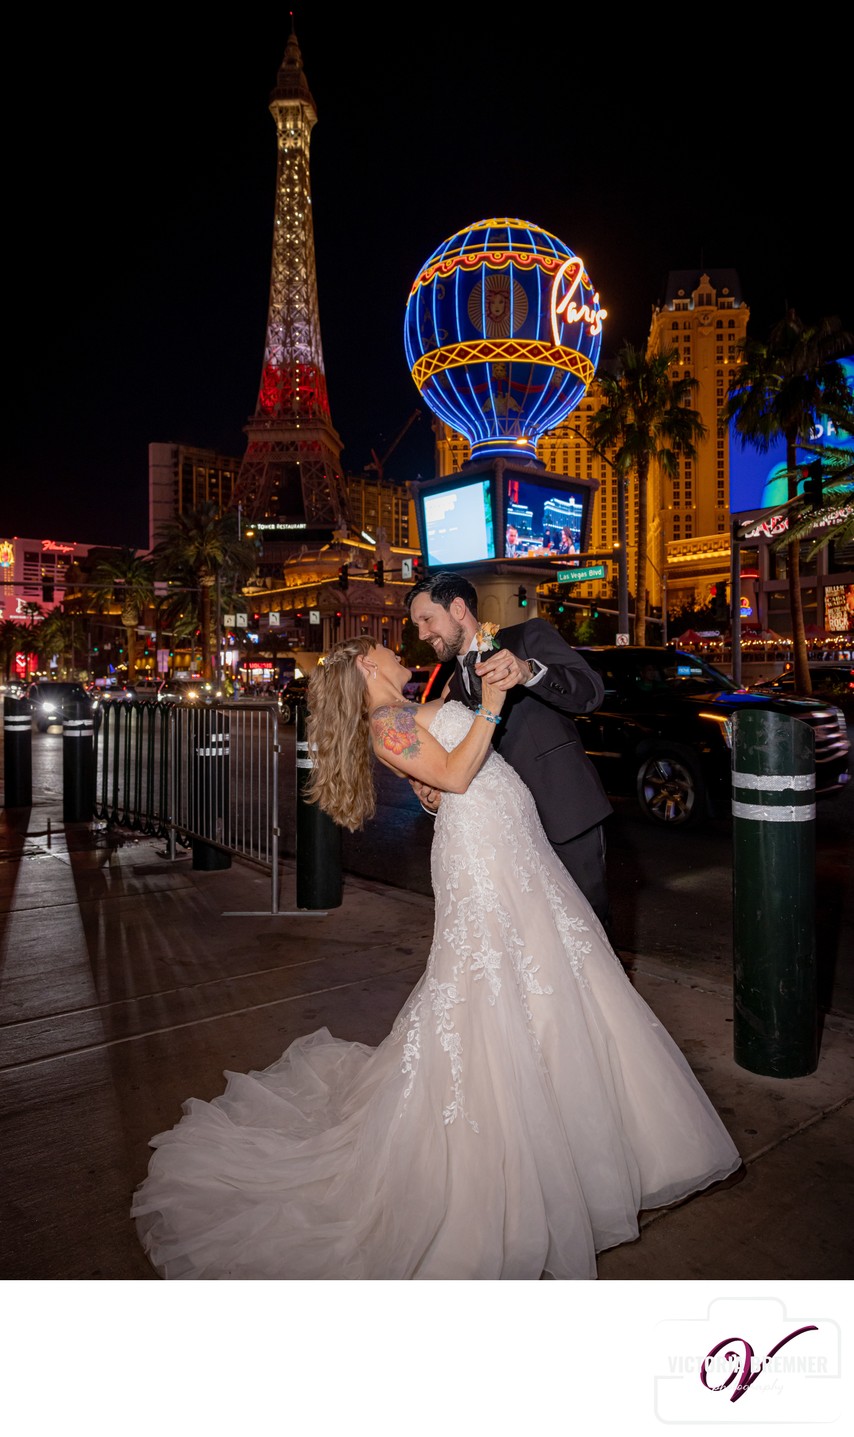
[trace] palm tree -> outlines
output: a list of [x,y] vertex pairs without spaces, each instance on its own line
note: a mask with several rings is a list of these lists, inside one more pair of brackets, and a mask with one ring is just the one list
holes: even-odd
[[698,412],[688,404],[698,384],[670,370],[677,356],[675,351],[644,352],[625,341],[618,356],[616,370],[599,372],[598,384],[605,403],[592,417],[590,432],[597,450],[613,449],[618,482],[625,485],[631,472],[636,476],[638,495],[637,568],[636,572],[634,642],[641,645],[646,642],[646,609],[648,542],[648,481],[651,465],[655,460],[665,476],[674,477],[678,472],[678,453],[693,459],[696,455],[696,443],[707,433]]
[[58,658],[60,672],[65,675],[75,668],[75,654],[77,635],[74,616],[64,612],[63,608],[57,606],[45,618],[38,631],[38,646],[41,659],[51,659],[55,654]]
[[[818,457],[822,468],[822,502],[820,506],[807,505],[791,518],[786,535],[772,544],[772,548],[779,549],[789,542],[808,538],[813,541],[806,557],[811,560],[831,543],[847,544],[854,540],[854,454],[851,449],[828,445]],[[845,426],[850,432],[854,432],[854,413],[851,413]],[[809,454],[816,455],[813,446],[805,446]]]
[[205,501],[195,509],[182,514],[161,528],[153,552],[158,571],[164,577],[186,587],[191,602],[197,594],[201,634],[203,678],[214,677],[212,662],[213,586],[241,588],[256,571],[257,557],[254,544],[240,538],[236,512],[221,514],[215,504]]
[[[790,500],[796,497],[797,473],[797,446],[808,443],[819,416],[831,410],[850,412],[851,398],[843,369],[838,360],[851,352],[854,336],[842,330],[838,318],[826,318],[809,327],[790,309],[772,328],[766,341],[746,341],[742,362],[732,376],[721,423],[732,423],[743,447],[750,445],[763,454],[780,437],[785,441]],[[786,543],[789,598],[796,689],[807,694],[811,691],[800,579],[800,541],[793,531]]]
[[7,618],[0,622],[0,654],[4,667],[4,676],[6,683],[10,683],[10,675],[11,666],[14,655],[22,650],[22,626],[15,621]]
[[136,667],[136,631],[147,607],[153,601],[153,565],[150,558],[140,556],[136,549],[126,547],[99,558],[93,567],[91,583],[101,609],[117,603],[121,606],[121,622],[126,634],[128,683],[133,683]]

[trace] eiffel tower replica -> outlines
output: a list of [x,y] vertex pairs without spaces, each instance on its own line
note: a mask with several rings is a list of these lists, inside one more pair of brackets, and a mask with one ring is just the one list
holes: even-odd
[[278,156],[270,292],[263,367],[255,412],[244,429],[249,440],[230,504],[258,529],[267,555],[293,553],[303,545],[326,541],[347,527],[346,489],[341,470],[341,441],[331,421],[320,333],[309,167],[310,134],[318,116],[303,68],[301,51],[292,27],[269,107],[276,125]]

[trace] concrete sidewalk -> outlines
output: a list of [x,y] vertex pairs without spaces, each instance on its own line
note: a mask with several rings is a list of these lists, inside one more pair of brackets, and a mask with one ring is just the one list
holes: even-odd
[[[0,813],[0,1112],[3,1130],[0,1205],[0,1279],[152,1279],[128,1216],[132,1191],[148,1169],[148,1138],[178,1121],[184,1098],[212,1098],[224,1088],[223,1071],[264,1068],[297,1036],[323,1026],[340,1036],[374,1045],[383,1038],[423,968],[432,932],[433,905],[427,897],[348,877],[342,905],[328,914],[270,914],[270,877],[237,860],[225,872],[195,872],[188,857],[169,862],[162,841],[133,840],[120,847],[86,825],[63,827],[54,804]],[[643,1215],[640,1240],[599,1256],[599,1279],[836,1279],[854,1276],[854,1238],[849,1221],[854,1145],[854,1031],[850,1022],[831,1016],[825,1020],[819,1069],[807,1078],[782,1081],[750,1075],[732,1060],[732,994],[726,982],[687,957],[675,964],[622,954],[632,981],[680,1045],[747,1161],[747,1176],[738,1186],[691,1199],[678,1208]],[[293,908],[294,864],[283,864],[281,910]]]

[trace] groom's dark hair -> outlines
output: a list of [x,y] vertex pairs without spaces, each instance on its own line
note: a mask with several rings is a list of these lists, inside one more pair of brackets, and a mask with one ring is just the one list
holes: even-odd
[[432,600],[447,611],[455,598],[462,598],[475,618],[477,618],[478,602],[477,592],[472,584],[461,574],[451,571],[442,571],[420,580],[405,596],[405,602],[410,609],[414,598],[421,593],[427,593]]

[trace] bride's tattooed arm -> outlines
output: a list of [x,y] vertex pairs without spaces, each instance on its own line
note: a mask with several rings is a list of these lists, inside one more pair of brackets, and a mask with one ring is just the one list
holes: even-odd
[[394,756],[415,759],[421,751],[421,741],[418,727],[413,716],[414,705],[385,705],[375,710],[371,716],[371,725],[375,746]]

